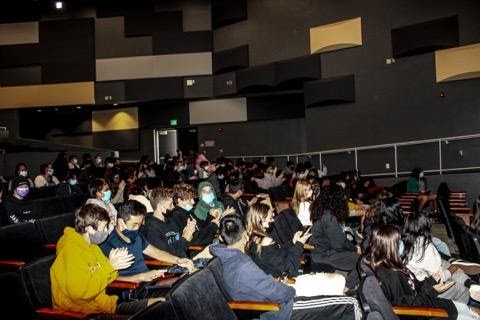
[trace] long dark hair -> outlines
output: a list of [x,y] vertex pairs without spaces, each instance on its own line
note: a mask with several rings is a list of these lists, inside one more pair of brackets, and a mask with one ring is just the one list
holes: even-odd
[[[407,217],[403,232],[404,234],[404,261],[407,262],[412,258],[415,249],[420,250],[421,255],[418,261],[422,261],[424,259],[426,247],[432,242],[431,233],[431,220],[424,214],[420,212],[413,212]],[[415,241],[422,238],[423,238],[423,242],[419,243]],[[420,243],[421,248],[414,247]]]
[[348,216],[348,212],[347,199],[344,190],[339,186],[333,186],[322,189],[319,196],[315,200],[312,204],[310,209],[312,214],[310,215],[312,223],[314,223],[322,217],[326,210],[329,210],[332,215],[337,219],[339,223],[346,223]]
[[409,274],[402,262],[399,252],[401,237],[399,230],[395,226],[389,225],[377,225],[373,230],[369,245],[366,250],[365,259],[366,264],[376,273],[382,267],[407,274]]

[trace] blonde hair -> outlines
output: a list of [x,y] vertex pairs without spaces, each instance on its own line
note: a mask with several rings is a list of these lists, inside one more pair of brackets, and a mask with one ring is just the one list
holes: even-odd
[[294,194],[292,199],[290,203],[290,208],[296,213],[294,214],[298,214],[299,210],[300,203],[303,201],[307,201],[307,190],[312,188],[311,187],[311,183],[307,180],[298,180],[296,184]]
[[261,243],[264,238],[268,236],[263,227],[262,222],[266,219],[271,208],[267,205],[262,203],[256,203],[251,206],[247,213],[246,222],[246,230],[248,235],[250,239],[249,243],[247,247],[251,250],[253,243],[257,244],[257,248],[256,250],[259,255],[261,254]]

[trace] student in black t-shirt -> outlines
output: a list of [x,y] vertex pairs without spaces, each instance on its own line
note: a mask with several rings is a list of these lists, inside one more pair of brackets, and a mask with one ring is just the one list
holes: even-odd
[[13,193],[8,195],[5,200],[3,204],[4,209],[7,217],[8,223],[20,223],[29,222],[33,223],[35,221],[33,207],[33,201],[27,198],[30,190],[29,186],[29,182],[27,178],[22,176],[17,176],[12,179],[12,187]]
[[161,187],[157,187],[151,191],[151,201],[154,211],[153,215],[147,215],[144,226],[141,230],[142,234],[146,237],[148,241],[156,247],[179,257],[187,257],[187,251],[189,243],[193,236],[195,229],[196,221],[192,219],[188,220],[185,228],[181,229],[177,226],[175,222],[170,218],[172,214],[173,204],[173,193],[171,189]]

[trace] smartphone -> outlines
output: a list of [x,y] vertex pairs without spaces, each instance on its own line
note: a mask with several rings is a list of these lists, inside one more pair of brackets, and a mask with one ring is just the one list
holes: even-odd
[[302,236],[303,236],[307,233],[309,233],[312,227],[313,226],[307,226],[309,227],[305,228],[301,235]]

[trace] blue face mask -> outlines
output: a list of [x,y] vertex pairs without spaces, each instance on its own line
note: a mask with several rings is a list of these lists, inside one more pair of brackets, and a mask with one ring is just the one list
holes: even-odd
[[70,181],[69,179],[69,184],[72,186],[77,184],[77,180],[75,179],[71,179]]
[[183,208],[187,211],[191,211],[193,208],[194,207],[188,204]]
[[103,196],[102,199],[105,202],[109,202],[111,198],[111,190],[106,190],[108,191],[105,191]]
[[215,197],[216,196],[212,193],[208,193],[210,194],[203,194],[201,197],[202,200],[206,203],[210,203],[214,201]]
[[137,230],[133,230],[125,229],[121,232],[132,241],[133,241],[138,237],[139,233],[139,229]]
[[404,246],[403,241],[400,241],[399,248],[399,252],[400,256],[402,256],[404,252]]

